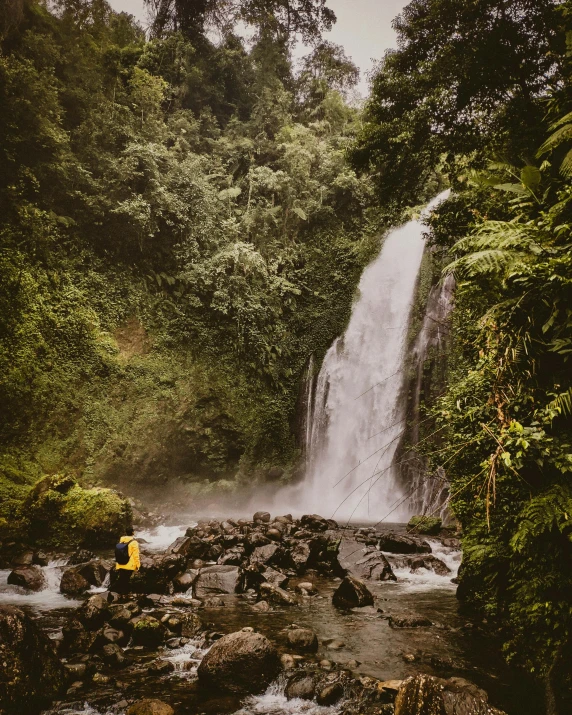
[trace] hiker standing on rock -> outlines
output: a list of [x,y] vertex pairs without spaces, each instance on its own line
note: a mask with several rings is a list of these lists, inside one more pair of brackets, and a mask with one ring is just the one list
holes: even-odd
[[129,591],[130,580],[133,572],[139,570],[140,566],[139,545],[134,536],[134,530],[131,526],[126,529],[126,535],[121,537],[119,542],[115,548],[116,569],[109,589],[120,594],[127,594]]

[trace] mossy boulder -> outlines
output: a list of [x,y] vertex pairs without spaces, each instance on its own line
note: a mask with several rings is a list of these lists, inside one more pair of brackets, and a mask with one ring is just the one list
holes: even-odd
[[29,616],[20,610],[9,606],[0,606],[0,667],[0,712],[8,714],[35,712],[48,706],[52,700],[62,692],[66,680],[65,671],[55,652],[53,644]]
[[132,522],[131,506],[122,496],[113,490],[104,488],[82,488],[73,477],[66,475],[56,475],[44,478],[33,488],[23,504],[22,513],[27,525],[30,538],[35,541],[53,546],[66,546],[111,547],[117,539]]
[[148,615],[144,615],[136,618],[131,621],[133,627],[132,636],[134,645],[138,645],[155,648],[162,644],[165,639],[166,630],[162,623],[154,617]]
[[442,519],[435,517],[418,515],[411,518],[408,523],[407,526],[408,531],[414,531],[418,533],[430,535],[438,535],[442,528]]

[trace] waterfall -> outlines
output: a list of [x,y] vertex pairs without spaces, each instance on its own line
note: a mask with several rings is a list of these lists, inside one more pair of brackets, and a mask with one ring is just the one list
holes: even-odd
[[[432,287],[427,302],[423,323],[413,349],[413,362],[415,370],[414,386],[412,392],[412,422],[408,440],[414,446],[419,440],[419,412],[422,396],[431,399],[432,387],[426,376],[426,365],[431,364],[430,376],[441,388],[445,381],[447,343],[449,336],[449,320],[454,304],[455,278],[450,274],[443,281]],[[431,478],[427,480],[422,460],[415,460],[404,466],[403,473],[412,490],[410,509],[412,513],[439,516],[445,521],[449,520],[447,504],[448,500],[448,481],[444,470],[440,466]]]
[[[420,220],[413,220],[389,233],[378,256],[365,270],[360,281],[358,293],[345,334],[334,342],[325,357],[314,388],[313,410],[310,407],[311,427],[308,436],[309,449],[305,481],[280,493],[276,499],[277,505],[288,505],[293,512],[314,511],[327,517],[351,519],[355,521],[376,521],[390,515],[393,522],[405,518],[410,511],[393,461],[406,427],[405,373],[409,319],[415,294],[417,278],[425,246],[423,238],[424,227]],[[449,195],[446,191],[428,205],[428,212]]]

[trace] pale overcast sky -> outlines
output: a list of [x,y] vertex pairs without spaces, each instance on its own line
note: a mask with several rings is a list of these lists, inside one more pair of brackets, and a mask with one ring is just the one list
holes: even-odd
[[[363,95],[367,95],[367,84],[366,73],[372,68],[372,59],[381,59],[386,49],[396,47],[395,34],[391,26],[392,19],[408,4],[409,0],[329,0],[328,5],[336,13],[338,20],[332,31],[326,35],[327,39],[343,46],[347,54],[362,71],[360,90]],[[142,0],[108,0],[115,10],[129,12],[138,18],[145,26],[145,12]]]

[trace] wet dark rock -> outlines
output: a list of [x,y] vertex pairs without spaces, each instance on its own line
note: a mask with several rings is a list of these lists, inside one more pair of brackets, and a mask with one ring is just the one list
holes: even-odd
[[271,516],[269,512],[261,511],[259,511],[254,514],[253,519],[254,522],[269,523],[271,519]]
[[174,715],[174,709],[165,702],[155,699],[143,699],[138,701],[129,707],[126,712],[126,715]]
[[148,667],[148,674],[158,676],[165,675],[175,670],[175,667],[173,663],[167,660],[161,659],[157,659],[151,663]]
[[7,606],[0,606],[0,683],[0,712],[17,715],[23,712],[37,711],[48,706],[50,702],[62,692],[66,681],[66,672],[55,652],[53,643],[38,627],[30,617],[21,610]]
[[253,565],[265,565],[278,562],[283,552],[277,544],[270,544],[256,547],[250,557],[250,563]]
[[353,608],[373,605],[374,601],[373,596],[362,581],[357,579],[352,576],[348,575],[342,581],[340,585],[333,595],[332,600],[333,605],[340,608],[350,609]]
[[109,601],[109,593],[103,594],[96,594],[92,596],[86,601],[82,605],[77,612],[77,617],[88,629],[95,630],[101,627],[108,617],[110,604]]
[[132,622],[133,627],[132,634],[133,644],[152,648],[157,647],[162,644],[165,639],[166,630],[163,624],[158,620],[152,616],[148,615],[143,615],[135,618]]
[[101,656],[105,663],[114,667],[122,667],[126,662],[126,658],[121,647],[115,643],[109,643],[104,645],[102,649]]
[[196,636],[203,628],[201,620],[197,614],[191,612],[187,612],[179,615],[178,617],[180,621],[180,632],[182,636],[189,638]]
[[64,652],[69,653],[85,653],[91,650],[100,637],[96,630],[88,630],[77,618],[72,618],[65,623],[62,630],[63,634],[63,642],[62,647]]
[[271,608],[268,602],[263,600],[256,603],[252,606],[253,610],[263,613],[270,612]]
[[12,561],[14,567],[20,567],[31,566],[33,563],[34,551],[27,549],[29,550],[22,551],[15,556]]
[[91,586],[100,587],[103,585],[114,566],[111,562],[100,559],[93,559],[85,564],[81,564],[75,567],[77,571]]
[[454,538],[446,537],[441,539],[441,543],[447,548],[459,549],[461,548],[461,544],[459,538]]
[[202,604],[202,607],[209,609],[225,607],[226,603],[225,598],[221,596],[217,597],[210,597],[205,599]]
[[269,567],[262,572],[262,576],[266,581],[275,585],[281,588],[288,582],[288,576],[287,576],[281,572]]
[[281,541],[283,537],[283,536],[282,532],[278,529],[272,528],[270,528],[266,533],[267,538],[271,539],[273,541]]
[[295,598],[283,589],[269,582],[265,582],[261,584],[259,589],[261,598],[274,604],[288,606],[297,604]]
[[362,558],[356,562],[355,569],[358,576],[362,578],[379,581],[396,581],[397,579],[386,557],[379,550],[372,550]]
[[188,571],[182,574],[181,574],[175,578],[173,582],[175,591],[180,592],[185,592],[189,590],[193,584],[199,572],[195,571]]
[[398,615],[390,616],[388,620],[390,626],[398,628],[408,628],[427,627],[432,625],[432,622],[424,616],[412,614],[414,615]]
[[298,699],[311,700],[314,698],[315,690],[315,682],[313,676],[303,673],[292,675],[286,684],[285,693],[287,699]]
[[186,570],[186,557],[180,554],[164,554],[166,555],[144,556],[141,557],[141,566],[139,570],[133,574],[130,584],[130,588],[133,593],[150,594],[154,593],[161,594],[165,594],[171,592],[173,579]]
[[442,528],[442,520],[437,517],[419,515],[419,516],[412,516],[407,525],[407,531],[414,531],[420,534],[434,535],[438,535]]
[[90,584],[78,570],[77,566],[66,569],[63,573],[60,583],[60,589],[61,593],[71,596],[76,596],[84,593],[89,590]]
[[275,646],[265,637],[248,629],[227,635],[217,640],[204,658],[198,668],[199,681],[206,686],[241,694],[256,694],[262,692],[273,681],[280,671],[280,659]]
[[108,606],[109,615],[108,617],[108,621],[111,626],[120,630],[125,630],[128,626],[131,619],[140,614],[141,610],[137,603],[132,602],[121,604],[113,604]]
[[175,637],[167,640],[165,644],[168,648],[172,649],[176,649],[180,647],[181,645],[181,638],[177,637]]
[[427,675],[420,675],[405,680],[400,688],[395,701],[395,715],[503,715],[502,711],[490,706],[485,692],[472,683],[461,678],[453,678],[446,680]]
[[194,594],[196,598],[201,599],[222,594],[231,594],[236,592],[239,584],[240,576],[240,570],[238,567],[229,565],[216,565],[201,569],[194,584]]
[[259,532],[253,532],[248,534],[245,538],[244,542],[246,546],[252,550],[257,547],[268,545],[272,543],[265,535]]
[[309,542],[305,541],[298,541],[290,552],[290,557],[297,572],[302,574],[306,569],[310,561],[311,553]]
[[46,580],[43,572],[39,566],[30,565],[16,568],[9,575],[7,580],[8,584],[19,586],[29,591],[40,591],[46,587]]
[[288,645],[298,652],[316,652],[318,649],[318,639],[316,634],[311,630],[307,628],[293,628],[288,630],[287,637]]
[[451,573],[451,571],[445,563],[431,554],[425,556],[412,558],[410,562],[411,572],[414,573],[418,571],[418,569],[423,568],[432,571],[438,575],[445,576]]
[[87,671],[87,667],[86,663],[67,663],[64,667],[69,677],[76,681],[81,678],[85,677]]
[[71,566],[76,565],[82,564],[90,561],[96,558],[95,554],[89,550],[83,549],[77,549],[67,561],[67,565]]
[[230,565],[241,566],[245,559],[245,551],[244,547],[240,546],[235,546],[227,551],[219,557],[218,562],[219,565]]
[[49,561],[48,555],[42,551],[38,551],[34,553],[32,563],[38,566],[44,567],[48,565]]
[[431,553],[431,547],[427,542],[421,539],[389,532],[380,535],[378,546],[379,550],[384,552],[409,554],[412,553]]
[[341,682],[337,682],[325,686],[319,691],[316,697],[317,703],[322,706],[330,706],[334,705],[341,700],[344,695],[344,688]]
[[326,519],[316,514],[309,515],[303,515],[300,520],[300,523],[303,528],[312,531],[326,531],[330,526]]

